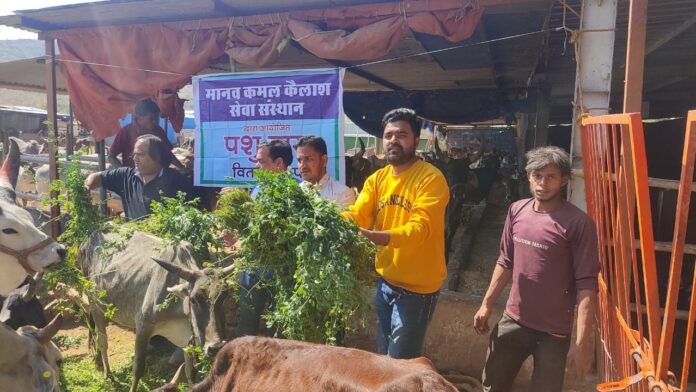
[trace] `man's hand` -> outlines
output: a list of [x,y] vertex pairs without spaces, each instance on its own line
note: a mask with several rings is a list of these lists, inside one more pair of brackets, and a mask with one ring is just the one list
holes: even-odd
[[234,247],[237,241],[237,237],[235,234],[225,230],[224,232],[223,230],[221,237],[223,241],[224,246],[230,248]]
[[592,365],[592,345],[588,343],[581,343],[573,342],[567,355],[566,370],[566,374],[569,381],[574,382],[582,382],[590,370]]
[[486,334],[491,330],[488,323],[491,313],[491,309],[483,303],[482,305],[474,316],[474,321],[473,326],[478,335],[482,335]]
[[379,246],[384,246],[388,245],[390,239],[390,235],[388,231],[374,231],[361,228],[359,233],[375,244]]
[[101,172],[94,172],[96,173],[91,173],[87,178],[84,185],[88,192],[94,189],[98,188],[102,186],[102,176]]
[[580,289],[577,293],[577,301],[578,305],[577,318],[577,325],[575,337],[567,356],[566,371],[569,380],[574,381],[582,381],[591,368],[593,356],[593,351],[594,319],[596,310],[597,298],[597,292],[593,290]]

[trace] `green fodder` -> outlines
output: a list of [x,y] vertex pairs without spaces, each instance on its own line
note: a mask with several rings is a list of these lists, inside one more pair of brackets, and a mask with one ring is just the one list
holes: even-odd
[[[303,190],[288,172],[276,174],[257,171],[260,192],[256,200],[219,205],[228,216],[245,218],[230,220],[242,223],[235,228],[242,243],[238,258],[235,264],[236,274],[246,270],[258,270],[262,279],[259,285],[274,292],[273,308],[264,316],[265,320],[283,336],[292,339],[334,344],[339,336],[352,327],[352,318],[357,313],[363,321],[369,304],[363,288],[374,279],[373,259],[375,246],[358,234],[358,228],[353,222],[341,217],[335,204],[319,197],[316,192]],[[273,278],[266,277],[264,271],[273,271]]]

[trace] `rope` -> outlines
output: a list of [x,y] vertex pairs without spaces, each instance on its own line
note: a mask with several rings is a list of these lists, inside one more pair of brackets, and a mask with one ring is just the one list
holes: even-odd
[[546,29],[509,36],[493,39],[467,44],[434,50],[396,57],[354,65],[344,68],[346,69],[359,68],[378,64],[406,59],[426,55],[454,50],[486,44],[520,38],[549,32],[560,31],[564,29],[564,25],[560,27]]

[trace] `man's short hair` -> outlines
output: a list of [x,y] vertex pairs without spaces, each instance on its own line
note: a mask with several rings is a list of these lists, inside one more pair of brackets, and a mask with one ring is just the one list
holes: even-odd
[[285,165],[289,167],[292,164],[293,158],[292,148],[288,142],[284,140],[272,140],[268,142],[262,142],[258,144],[258,149],[265,147],[269,149],[269,154],[273,162],[278,158],[282,158]]
[[136,141],[148,141],[148,153],[151,159],[159,163],[163,167],[169,167],[172,161],[173,155],[171,151],[168,147],[162,140],[162,139],[154,135],[146,134],[147,135],[142,135],[137,138]]
[[144,99],[139,101],[138,101],[135,107],[135,115],[139,117],[148,115],[152,115],[155,119],[159,119],[160,115],[160,109],[155,102],[150,99]]
[[307,136],[299,139],[298,144],[297,142],[296,148],[307,146],[310,146],[316,150],[321,155],[328,155],[327,145],[323,138],[315,136]]
[[570,156],[564,149],[554,146],[547,146],[545,147],[541,147],[528,151],[526,154],[527,163],[525,168],[528,173],[531,172],[541,170],[550,165],[554,165],[559,168],[563,176],[570,176],[571,172],[570,161]]
[[388,123],[399,121],[403,121],[408,122],[415,137],[420,137],[421,124],[422,124],[421,120],[418,118],[415,111],[411,109],[407,108],[397,108],[399,109],[394,109],[388,112],[383,116],[382,123],[382,128],[384,129]]

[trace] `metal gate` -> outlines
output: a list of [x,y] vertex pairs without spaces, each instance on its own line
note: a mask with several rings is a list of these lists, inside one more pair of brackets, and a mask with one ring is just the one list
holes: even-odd
[[[622,390],[641,391],[686,391],[696,309],[696,291],[692,290],[688,316],[687,332],[683,364],[671,364],[680,367],[681,381],[669,371],[677,304],[677,292],[681,279],[683,255],[696,154],[696,111],[691,111],[688,116],[680,182],[648,179],[644,134],[641,117],[638,113],[589,117],[582,120],[582,134],[583,166],[588,212],[597,226],[599,238],[601,270],[599,280],[599,339],[598,368],[603,384],[597,385],[600,391]],[[677,211],[672,244],[660,244],[660,251],[671,251],[670,271],[664,310],[660,309],[649,186],[679,188]]]

